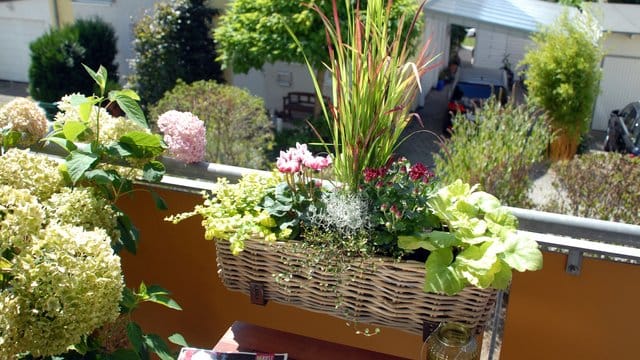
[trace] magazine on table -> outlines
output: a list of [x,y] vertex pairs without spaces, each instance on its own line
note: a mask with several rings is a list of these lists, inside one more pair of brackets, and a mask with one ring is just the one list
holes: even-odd
[[282,353],[274,354],[270,353],[248,352],[220,352],[209,350],[185,347],[181,349],[178,360],[287,360],[288,358],[287,353]]

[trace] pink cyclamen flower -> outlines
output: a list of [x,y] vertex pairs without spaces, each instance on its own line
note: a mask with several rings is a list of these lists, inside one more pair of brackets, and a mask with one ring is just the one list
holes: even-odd
[[322,170],[326,168],[331,164],[331,160],[329,156],[325,157],[319,156],[315,157],[311,156],[311,157],[304,158],[303,163],[305,166],[317,171],[318,171]]
[[279,171],[283,173],[298,173],[301,169],[301,162],[295,159],[291,159],[291,155],[281,151],[280,156],[276,161],[276,165]]
[[164,134],[164,140],[167,144],[169,148],[169,155],[179,160],[191,163],[202,161],[205,155],[206,142],[204,122],[190,112],[182,112],[171,110],[161,115],[158,119],[157,123],[159,128]]

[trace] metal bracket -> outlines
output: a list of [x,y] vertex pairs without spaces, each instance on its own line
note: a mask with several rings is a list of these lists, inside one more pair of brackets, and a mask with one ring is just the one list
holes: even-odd
[[250,299],[252,304],[260,305],[262,306],[266,305],[267,301],[264,296],[264,286],[262,283],[254,282],[250,282],[250,290],[249,288],[250,295]]
[[567,262],[565,270],[568,274],[575,276],[580,275],[582,264],[583,254],[581,250],[570,250],[568,255]]

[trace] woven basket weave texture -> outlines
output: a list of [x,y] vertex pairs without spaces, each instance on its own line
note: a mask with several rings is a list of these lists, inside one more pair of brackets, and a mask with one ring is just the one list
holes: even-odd
[[251,283],[261,283],[264,288],[264,299],[300,307],[311,311],[329,314],[350,321],[366,324],[396,328],[415,334],[422,334],[424,322],[436,323],[453,321],[465,324],[480,332],[490,317],[497,294],[495,289],[466,288],[456,296],[450,296],[423,292],[425,264],[415,261],[396,261],[392,259],[377,258],[360,261],[356,260],[338,276],[333,272],[320,270],[315,266],[311,272],[309,266],[313,261],[305,258],[310,253],[299,253],[290,243],[280,242],[270,244],[259,241],[246,241],[244,251],[237,256],[232,255],[228,242],[216,240],[218,274],[227,289],[249,294]]

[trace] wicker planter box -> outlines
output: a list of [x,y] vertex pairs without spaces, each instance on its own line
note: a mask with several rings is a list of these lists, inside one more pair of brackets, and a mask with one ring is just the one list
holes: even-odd
[[309,275],[307,266],[301,265],[310,263],[301,254],[293,253],[289,243],[268,244],[260,241],[246,241],[244,251],[238,256],[231,255],[228,242],[216,241],[218,273],[225,287],[232,291],[238,291],[249,295],[252,282],[262,284],[265,300],[296,306],[311,311],[329,314],[349,321],[401,329],[416,334],[422,334],[424,322],[429,322],[433,324],[445,321],[454,321],[466,324],[480,332],[490,316],[498,291],[490,289],[467,288],[455,296],[448,296],[423,292],[424,276],[424,263],[413,261],[400,262],[384,258],[370,259],[364,264],[356,262],[338,278],[334,273],[315,270]]

